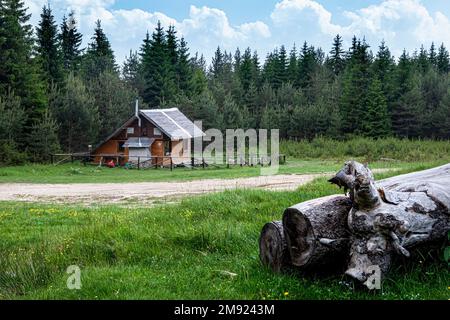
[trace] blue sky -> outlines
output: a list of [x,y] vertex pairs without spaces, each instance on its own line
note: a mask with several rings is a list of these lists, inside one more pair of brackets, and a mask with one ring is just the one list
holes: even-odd
[[450,0],[271,0],[146,0],[24,0],[33,15],[32,23],[37,24],[41,7],[49,1],[58,20],[71,9],[75,11],[86,45],[92,33],[94,23],[97,18],[101,19],[105,30],[110,39],[119,62],[123,61],[130,49],[138,50],[147,30],[152,31],[159,19],[165,26],[174,25],[179,33],[187,39],[192,55],[197,51],[204,54],[208,61],[218,46],[233,52],[238,46],[242,49],[249,47],[258,50],[260,57],[264,57],[266,53],[283,44],[290,48],[295,42],[298,47],[305,41],[328,52],[333,38],[338,33],[344,37],[346,46],[348,46],[352,36],[365,37],[374,51],[384,38],[394,55],[398,56],[404,48],[411,52],[422,44],[428,47],[432,41],[438,44],[443,43],[450,48]]

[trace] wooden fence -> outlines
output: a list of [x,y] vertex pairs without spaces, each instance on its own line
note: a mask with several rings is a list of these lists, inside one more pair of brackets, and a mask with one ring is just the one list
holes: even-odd
[[[171,172],[174,168],[181,167],[188,168],[225,167],[229,168],[232,166],[271,166],[272,160],[270,156],[249,155],[245,157],[234,157],[226,159],[219,159],[212,157],[174,157],[170,156],[132,157],[126,156],[122,154],[100,154],[92,155],[88,153],[74,153],[70,154],[51,154],[51,163],[54,165],[71,162],[80,161],[85,165],[92,164],[99,166],[106,165],[106,161],[113,160],[115,165],[130,169],[135,168],[139,170],[144,169],[170,168]],[[278,161],[281,165],[286,163],[286,156],[280,153]],[[101,160],[97,162],[93,161],[97,158]]]

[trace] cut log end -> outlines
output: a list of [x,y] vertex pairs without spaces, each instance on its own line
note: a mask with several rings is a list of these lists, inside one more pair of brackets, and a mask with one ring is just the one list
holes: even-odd
[[275,272],[281,272],[284,268],[288,266],[289,262],[286,240],[285,240],[283,227],[281,221],[274,221],[266,224],[262,229],[259,241],[260,257],[261,263],[266,266],[271,268]]

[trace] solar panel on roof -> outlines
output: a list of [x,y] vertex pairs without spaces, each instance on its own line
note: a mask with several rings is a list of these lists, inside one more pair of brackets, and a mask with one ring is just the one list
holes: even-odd
[[183,139],[201,136],[205,134],[199,129],[199,128],[182,113],[176,108],[170,109],[141,110],[142,114],[149,119],[163,131],[167,135],[173,139]]

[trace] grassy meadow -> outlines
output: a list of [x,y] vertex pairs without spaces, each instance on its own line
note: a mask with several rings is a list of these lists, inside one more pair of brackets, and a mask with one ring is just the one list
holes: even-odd
[[[340,274],[300,275],[292,273],[275,274],[260,265],[258,253],[258,239],[261,228],[267,222],[280,219],[285,208],[296,203],[342,191],[321,178],[294,191],[275,192],[258,190],[236,190],[194,197],[170,204],[161,204],[149,207],[134,203],[129,207],[122,205],[51,205],[17,202],[0,202],[0,299],[446,299],[450,298],[449,268],[443,258],[443,250],[413,258],[408,263],[396,264],[378,292],[369,292],[353,288]],[[311,142],[283,142],[279,150],[287,156],[287,164],[280,166],[280,174],[336,172],[348,158],[369,162],[371,168],[385,168],[393,170],[375,174],[377,179],[397,174],[420,170],[450,162],[450,143],[445,141],[436,142],[356,139],[349,142],[316,139]],[[26,182],[33,183],[86,183],[164,181],[181,181],[205,178],[233,178],[260,175],[260,167],[245,167],[161,170],[133,170],[100,168],[73,163],[55,166],[31,164],[23,166],[0,168],[0,183]],[[66,271],[71,264],[81,267],[82,290],[69,290],[66,285],[68,275]]]
[[[338,274],[316,275],[275,274],[260,265],[258,254],[258,236],[263,225],[268,221],[280,219],[283,209],[298,202],[339,192],[322,178],[291,192],[273,192],[257,190],[236,190],[186,199],[179,203],[148,208],[142,207],[125,208],[114,206],[90,207],[41,205],[29,203],[0,203],[0,299],[448,299],[450,295],[448,288],[449,270],[440,253],[433,260],[425,255],[405,264],[396,265],[379,292],[370,292],[354,289]],[[66,286],[68,275],[65,271],[69,265],[78,265],[81,269],[82,290],[69,290]],[[422,165],[408,167],[395,174],[421,169]],[[390,172],[375,175],[380,179],[395,173]]]
[[[371,168],[384,168],[403,169],[414,168],[418,169],[440,165],[450,162],[450,141],[440,141],[402,140],[391,138],[375,140],[366,138],[356,138],[351,140],[343,141],[321,138],[317,138],[310,142],[302,141],[282,141],[280,145],[280,153],[287,155],[287,163],[280,166],[279,174],[297,174],[334,172],[341,168],[345,160],[353,159],[369,163]],[[215,167],[190,169],[186,168],[176,168],[172,171],[165,169],[150,169],[142,170],[118,168],[113,169],[89,165],[85,166],[76,162],[62,164],[57,166],[46,164],[31,164],[19,166],[0,167],[0,183],[24,182],[35,183],[96,183],[119,182],[172,181],[181,181],[212,178],[232,178],[256,176],[260,175],[260,167],[248,167],[232,166],[228,169],[224,166],[219,168]]]
[[[258,176],[262,173],[260,167],[245,167],[233,166],[229,168],[223,167],[219,168],[213,167],[204,169],[200,168],[191,169],[185,168],[177,168],[172,171],[168,169],[148,169],[142,170],[118,168],[111,168],[92,166],[85,166],[76,162],[55,166],[47,164],[34,164],[30,165],[0,168],[0,183],[53,183],[57,184],[70,183],[112,183],[135,182],[168,181],[184,181],[200,179],[227,179]],[[280,166],[278,174],[297,174],[328,173],[337,172],[342,166],[345,160],[303,160],[289,159],[286,164]],[[380,168],[391,169],[423,168],[445,164],[447,160],[438,160],[436,161],[412,162],[381,161],[371,162],[370,167],[374,169]]]

